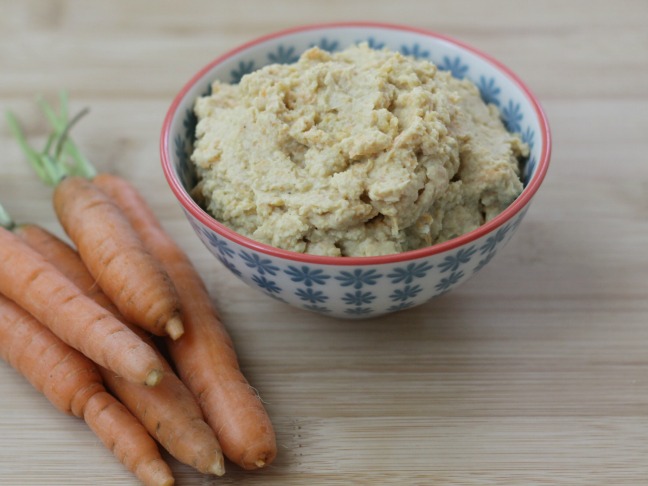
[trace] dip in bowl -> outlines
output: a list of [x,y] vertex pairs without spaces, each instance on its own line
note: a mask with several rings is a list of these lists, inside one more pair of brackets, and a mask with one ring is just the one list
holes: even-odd
[[[211,62],[191,79],[174,99],[164,123],[161,141],[162,166],[167,179],[197,235],[217,259],[237,277],[269,296],[297,307],[331,316],[351,318],[375,316],[412,307],[451,290],[485,266],[509,240],[519,225],[546,172],[550,154],[550,136],[546,117],[534,96],[512,72],[488,56],[468,46],[434,33],[392,25],[355,23],[300,27],[261,38],[235,49]],[[344,238],[344,228],[338,229],[333,242],[327,240],[328,234],[323,216],[330,213],[329,208],[317,215],[319,220],[297,252],[272,245],[274,223],[269,225],[260,212],[254,210],[254,218],[263,228],[264,241],[255,238],[254,230],[238,231],[211,216],[203,196],[210,191],[198,191],[204,183],[205,167],[196,166],[195,147],[215,145],[210,139],[205,143],[203,126],[196,139],[198,117],[211,109],[195,110],[197,100],[210,98],[214,81],[226,90],[228,84],[238,84],[244,76],[270,65],[295,64],[304,52],[318,62],[359,44],[372,49],[388,50],[418,61],[431,61],[453,84],[458,78],[471,81],[474,93],[501,117],[501,125],[519,141],[518,153],[523,159],[516,169],[519,180],[512,202],[508,201],[479,225],[473,224],[467,232],[456,235],[449,231],[441,242],[428,245],[421,241],[429,228],[416,237],[417,247],[393,253],[391,248],[401,248],[400,242],[378,245],[380,254],[373,256],[333,256],[338,249],[362,252],[373,245]],[[247,147],[263,140],[250,135],[249,121],[244,121],[229,139],[237,143],[246,138]],[[241,177],[235,165],[223,172],[245,181],[254,177],[270,180],[273,174],[264,175],[262,163],[257,170]],[[362,195],[366,207],[380,207],[380,201],[370,199],[383,187],[380,180]],[[366,213],[372,224],[383,224],[392,214],[397,221],[398,211],[388,207],[384,214]],[[249,200],[233,201],[230,214],[237,214],[237,208],[250,205],[259,191],[245,186]],[[287,184],[286,194],[272,195],[281,204],[288,204],[293,187]],[[423,183],[433,183],[437,168],[432,167]],[[237,188],[220,189],[216,183],[216,192],[236,194]],[[276,222],[277,233],[286,231],[280,217]],[[231,125],[225,124],[217,128],[218,136]],[[444,230],[436,223],[429,226],[441,234]],[[335,208],[335,198],[328,197],[326,204]],[[350,137],[350,150],[357,150],[354,139]],[[457,217],[447,217],[446,228]],[[348,233],[354,235],[359,232],[354,226]],[[241,84],[245,85],[253,76],[247,76]],[[303,213],[298,203],[295,214]],[[221,113],[214,119],[217,127]],[[286,76],[278,67],[278,76]],[[310,246],[315,254],[305,252]],[[266,218],[277,216],[266,212]]]

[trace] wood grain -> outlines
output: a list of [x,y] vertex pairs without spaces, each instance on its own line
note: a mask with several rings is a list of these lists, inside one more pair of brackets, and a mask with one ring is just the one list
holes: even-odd
[[[75,128],[75,138],[99,169],[123,174],[138,186],[172,235],[198,265],[235,341],[245,373],[262,395],[275,424],[281,453],[268,470],[245,473],[230,464],[227,476],[213,481],[170,459],[179,486],[215,484],[264,485],[340,484],[459,485],[640,485],[648,478],[648,211],[648,83],[648,4],[644,0],[608,2],[569,1],[523,2],[418,1],[222,2],[127,1],[89,2],[79,0],[23,1],[0,0],[0,109],[18,111],[33,141],[45,143],[46,130],[33,101],[38,93],[53,100],[61,87],[70,91],[73,109],[91,106],[91,114]],[[389,317],[357,322],[336,321],[287,308],[232,279],[193,235],[159,170],[158,139],[163,116],[175,93],[194,71],[227,49],[263,34],[304,23],[357,19],[395,22],[436,30],[478,46],[514,69],[539,97],[548,114],[554,137],[554,153],[547,178],[519,232],[490,266],[458,290],[418,308]],[[62,485],[133,485],[137,482],[78,420],[60,415],[10,367],[0,362],[0,482],[3,486]],[[37,222],[62,236],[50,205],[51,190],[39,185],[4,125],[0,125],[0,201],[18,222]]]

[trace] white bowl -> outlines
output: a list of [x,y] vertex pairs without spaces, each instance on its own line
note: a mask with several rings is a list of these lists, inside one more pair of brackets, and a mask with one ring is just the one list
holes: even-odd
[[[337,317],[352,318],[376,316],[416,306],[457,287],[490,262],[511,238],[521,222],[534,195],[542,183],[549,164],[551,143],[548,122],[536,98],[513,72],[491,57],[463,43],[435,33],[402,26],[368,23],[343,23],[299,27],[259,38],[220,56],[195,74],[174,99],[164,121],[161,139],[161,155],[163,170],[170,186],[198,237],[218,260],[236,276],[268,296],[299,308]],[[385,47],[407,54],[428,59],[442,69],[450,70],[455,77],[467,77],[478,86],[485,101],[497,105],[507,129],[519,133],[531,150],[522,172],[524,188],[520,196],[498,216],[473,231],[443,243],[417,250],[377,257],[327,257],[290,252],[263,244],[238,234],[210,216],[190,197],[189,190],[195,185],[195,174],[189,157],[192,152],[196,119],[192,109],[196,98],[208,92],[213,80],[236,83],[243,75],[266,64],[294,62],[303,51],[315,45],[327,50],[339,50],[365,40],[373,47]]]

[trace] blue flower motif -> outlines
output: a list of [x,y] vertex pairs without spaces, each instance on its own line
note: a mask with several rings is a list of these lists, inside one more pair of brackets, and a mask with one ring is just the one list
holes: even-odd
[[480,254],[484,255],[485,254],[494,250],[500,242],[502,242],[510,229],[510,227],[508,224],[499,229],[494,235],[489,237],[486,241],[480,248]]
[[446,291],[450,289],[453,285],[459,282],[464,275],[464,271],[457,271],[459,272],[454,272],[447,277],[443,278],[436,286],[436,290],[441,291]]
[[266,277],[257,275],[256,274],[252,276],[252,280],[262,289],[271,294],[276,293],[280,293],[282,290],[274,281],[266,279]]
[[239,63],[237,69],[231,70],[230,75],[232,80],[232,84],[238,84],[241,80],[243,76],[252,72],[255,70],[255,64],[253,60],[247,61],[249,62],[241,61]]
[[177,156],[181,163],[185,163],[186,154],[185,145],[185,139],[179,134],[174,138],[175,154]]
[[203,97],[212,95],[212,83],[209,83],[201,95]]
[[221,255],[220,254],[217,258],[229,271],[235,275],[240,277],[241,273],[235,266],[231,261],[225,258]]
[[355,269],[353,272],[343,271],[335,279],[340,281],[342,287],[352,286],[356,289],[360,289],[365,285],[375,285],[377,281],[383,275],[376,273],[375,269],[364,271],[361,269]]
[[313,304],[322,303],[330,298],[321,291],[315,291],[311,288],[303,289],[299,288],[294,294],[302,300],[307,301]]
[[186,109],[185,116],[183,120],[183,127],[185,131],[185,140],[193,140],[195,137],[195,130],[197,123],[197,117],[193,110],[194,109]]
[[415,298],[422,290],[419,284],[412,286],[408,285],[402,289],[397,289],[389,296],[391,300],[395,302],[400,301],[404,301]]
[[411,56],[415,58],[429,58],[430,54],[428,50],[422,50],[420,45],[418,43],[414,43],[412,46],[402,45],[400,50],[403,55],[407,56]]
[[490,251],[486,256],[486,257],[479,261],[479,262],[475,268],[474,267],[473,273],[475,273],[479,271],[483,268],[492,260],[496,253],[496,251]]
[[456,56],[453,60],[448,56],[444,56],[443,61],[438,65],[439,69],[449,71],[451,72],[452,76],[458,79],[463,79],[466,75],[469,69],[468,65],[462,63],[460,56]]
[[300,269],[291,265],[284,271],[290,278],[294,282],[303,282],[308,288],[314,284],[321,285],[326,285],[326,280],[330,278],[330,276],[325,274],[322,269],[313,269],[303,264]]
[[315,43],[311,44],[311,47],[318,47],[323,50],[325,51],[332,52],[338,49],[339,44],[338,41],[332,40],[330,40],[325,37],[322,37],[319,42],[315,44]]
[[523,209],[515,220],[511,225],[510,229],[512,232],[516,230],[522,221],[525,215],[528,210],[528,205],[524,210]]
[[287,48],[283,45],[279,45],[275,53],[269,53],[267,56],[270,62],[274,63],[285,64],[290,64],[296,62],[299,58],[299,56],[295,54],[295,47],[289,47]]
[[366,42],[369,48],[377,50],[384,48],[385,44],[384,42],[377,41],[374,37],[370,37],[363,41],[357,41],[358,44],[364,42]]
[[276,300],[287,304],[288,302],[283,298],[278,295],[271,293],[264,294]]
[[187,146],[186,140],[179,133],[174,139],[174,151],[177,158],[178,159],[177,174],[181,181],[184,187],[194,187],[195,184],[193,166],[189,163],[190,158],[189,154],[190,150]]
[[265,259],[261,258],[255,253],[250,253],[243,251],[239,252],[239,254],[244,261],[247,267],[255,269],[259,272],[260,275],[264,275],[266,273],[273,276],[279,271],[279,267],[272,265],[272,261],[269,259]]
[[329,308],[312,304],[308,304],[310,305],[304,305],[303,307],[304,309],[320,313],[330,313],[331,311]]
[[386,277],[390,278],[392,283],[395,284],[402,282],[409,284],[416,278],[422,278],[426,276],[429,270],[433,268],[433,266],[427,262],[422,262],[418,264],[411,263],[405,267],[396,268]]
[[522,133],[521,137],[522,141],[528,145],[530,150],[533,150],[534,145],[535,141],[535,132],[530,126],[526,128],[526,130]]
[[401,302],[397,304],[395,304],[391,306],[387,309],[388,311],[393,312],[399,311],[408,308],[410,308],[415,303],[412,301],[408,301],[406,302]]
[[353,307],[345,310],[345,314],[346,313],[350,315],[364,315],[368,314],[372,312],[372,309],[367,307]]
[[469,262],[471,258],[477,250],[475,246],[472,246],[468,248],[463,248],[458,251],[455,255],[450,255],[445,257],[443,262],[439,266],[442,272],[452,271],[456,271],[461,265]]
[[202,227],[196,223],[192,217],[190,217],[190,214],[186,210],[184,211],[188,219],[189,223],[192,228],[194,231],[199,237],[202,232]]
[[537,161],[535,157],[531,157],[524,165],[523,171],[523,175],[522,179],[525,186],[529,183],[532,177],[536,167]]
[[494,78],[487,78],[481,75],[479,81],[477,85],[483,100],[486,104],[493,104],[500,107],[500,102],[499,97],[501,90],[496,84]]
[[377,298],[372,292],[364,292],[360,290],[356,290],[355,293],[345,293],[343,299],[346,304],[351,305],[359,306],[367,304],[371,304],[371,302]]
[[213,233],[203,228],[203,233],[208,240],[209,244],[213,247],[224,257],[230,257],[234,256],[235,251],[231,249],[226,241],[219,238]]
[[521,122],[523,119],[523,115],[521,111],[521,107],[520,103],[516,103],[509,99],[507,106],[503,108],[501,113],[503,121],[508,131],[515,133],[521,131]]

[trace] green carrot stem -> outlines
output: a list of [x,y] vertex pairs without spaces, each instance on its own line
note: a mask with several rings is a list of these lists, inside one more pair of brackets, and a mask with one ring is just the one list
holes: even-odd
[[54,185],[55,183],[44,166],[41,155],[30,146],[25,136],[15,115],[11,112],[7,110],[6,115],[7,122],[10,130],[18,142],[28,161],[42,181],[49,185]]
[[0,226],[1,226],[8,230],[12,230],[15,226],[14,222],[2,205],[0,203]]
[[45,153],[40,156],[45,170],[49,174],[50,180],[54,181],[54,185],[58,184],[60,181],[68,175],[68,171],[66,169],[64,165],[48,154]]
[[91,163],[80,151],[69,136],[69,132],[73,125],[83,116],[89,112],[88,108],[81,110],[72,120],[68,121],[67,116],[68,111],[67,100],[67,96],[65,92],[61,92],[60,97],[61,108],[60,106],[61,115],[57,115],[53,108],[43,98],[39,99],[39,104],[50,124],[54,128],[58,141],[55,156],[56,160],[60,159],[61,152],[65,152],[73,162],[71,170],[69,171],[86,178],[91,179],[96,175],[96,171]]

